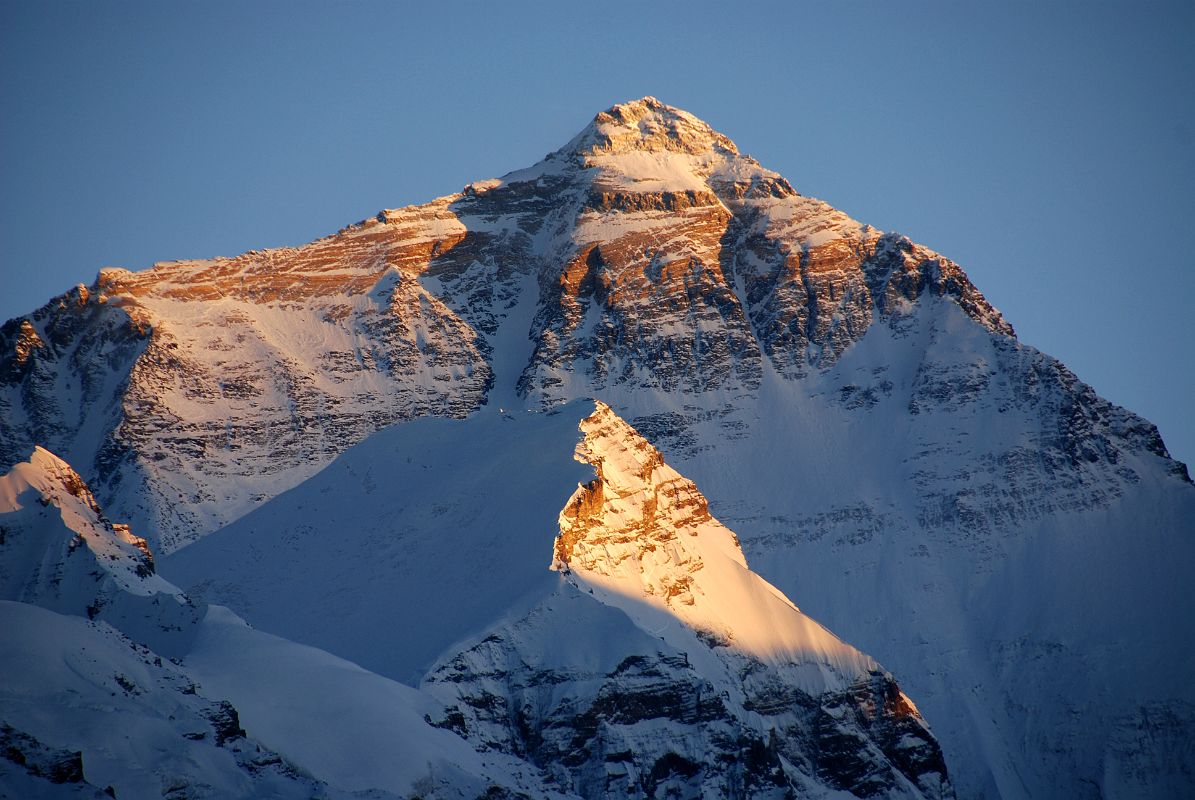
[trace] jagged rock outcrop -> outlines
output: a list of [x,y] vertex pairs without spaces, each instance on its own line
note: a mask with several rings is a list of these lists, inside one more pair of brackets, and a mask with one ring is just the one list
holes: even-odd
[[35,738],[16,729],[6,723],[0,722],[0,758],[9,763],[0,762],[0,774],[13,783],[18,781],[32,783],[41,781],[56,785],[71,784],[77,796],[99,798],[105,795],[96,787],[87,785],[84,777],[81,752],[57,749],[47,746]]
[[582,420],[577,459],[594,467],[598,477],[577,489],[561,513],[552,566],[567,576],[567,585],[520,620],[491,631],[483,639],[433,670],[423,684],[448,706],[437,725],[456,731],[476,747],[516,754],[539,766],[553,783],[584,798],[747,797],[820,796],[842,791],[856,797],[953,797],[941,751],[915,707],[880,666],[803,615],[782,594],[748,569],[735,536],[712,517],[698,488],[665,464],[659,452],[606,406]]

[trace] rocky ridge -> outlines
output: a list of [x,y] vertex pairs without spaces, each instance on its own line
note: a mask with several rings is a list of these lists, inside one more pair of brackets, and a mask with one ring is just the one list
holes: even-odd
[[156,574],[153,554],[144,538],[133,535],[127,525],[108,521],[85,482],[68,464],[39,446],[29,458],[0,479],[0,599],[34,604],[61,613],[103,620],[131,633],[169,656],[183,651],[203,611],[174,586]]
[[82,479],[67,463],[40,447],[0,480],[0,617],[6,640],[0,668],[0,794],[29,797],[109,797],[117,791],[177,798],[197,795],[307,797],[320,793],[319,783],[245,735],[235,708],[225,700],[206,698],[178,660],[190,650],[206,611],[156,573],[153,554],[144,539],[133,535],[127,526],[109,521]]

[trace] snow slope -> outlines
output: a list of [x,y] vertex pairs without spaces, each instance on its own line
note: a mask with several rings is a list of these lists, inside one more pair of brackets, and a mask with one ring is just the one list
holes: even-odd
[[386,429],[348,451],[319,474],[224,529],[164,559],[162,570],[192,595],[226,604],[261,629],[334,652],[380,674],[414,684],[442,650],[556,587],[556,578],[548,569],[559,510],[588,470],[571,459],[586,402],[580,401],[555,414],[480,412],[465,423],[426,418]]
[[5,644],[0,659],[0,794],[17,797],[103,797],[109,787],[122,797],[343,797],[367,789],[372,797],[466,798],[532,792],[539,797],[564,797],[541,784],[537,769],[512,757],[482,757],[454,734],[433,728],[424,719],[442,708],[429,697],[327,653],[255,631],[226,609],[199,605],[155,572],[153,553],[126,526],[109,522],[83,481],[65,462],[41,448],[0,480],[0,589],[0,624]]
[[22,747],[25,763],[9,749],[0,759],[0,794],[30,798],[82,796],[104,797],[100,790],[112,786],[119,797],[310,797],[320,792],[317,783],[243,735],[233,707],[199,693],[196,683],[186,670],[122,636],[108,624],[57,613],[28,604],[0,600],[0,628],[4,629],[5,645],[0,654],[0,708],[5,724],[47,748],[75,754],[76,772],[69,781],[35,775],[29,768],[31,746]]
[[[9,749],[0,758],[0,795],[26,798],[105,797],[99,788],[113,787],[118,797],[325,798],[395,797],[469,798],[531,792],[538,798],[565,798],[542,784],[535,769],[515,758],[479,754],[453,733],[431,727],[423,717],[439,713],[442,707],[428,696],[331,655],[255,631],[226,609],[211,607],[184,662],[174,662],[129,639],[108,625],[19,603],[0,601],[0,621],[7,643],[0,655],[0,712],[20,755]],[[38,760],[67,765],[38,771]]]
[[[263,588],[310,623],[299,635],[311,641],[338,630],[337,648],[364,653],[378,664],[377,673],[317,648],[257,630],[222,605],[199,605],[151,570],[125,567],[154,562],[143,541],[109,523],[73,469],[43,450],[3,479],[5,542],[71,535],[105,581],[105,609],[148,595],[166,602],[140,605],[141,617],[97,614],[95,604],[52,611],[33,604],[62,605],[54,595],[25,592],[24,602],[0,601],[6,648],[0,658],[1,790],[31,797],[101,796],[105,786],[123,797],[285,797],[584,798],[694,796],[782,797],[799,790],[807,797],[952,797],[940,749],[917,711],[881,667],[801,614],[792,603],[749,571],[733,534],[708,517],[677,515],[676,496],[704,511],[705,498],[608,407],[581,400],[552,412],[483,413],[464,421],[424,420],[394,428],[345,453],[333,466],[261,509],[251,531],[231,538],[218,534],[167,559],[172,575],[202,566],[201,592],[243,604],[237,585]],[[582,555],[582,545],[611,532],[604,522],[649,525],[660,541],[697,540],[682,563],[658,562],[651,576],[667,585],[732,571],[738,586],[695,581],[693,609],[654,604],[650,585],[619,585],[619,572]],[[357,503],[353,526],[320,525],[320,534],[287,553],[288,526],[344,510],[355,494],[381,488],[403,506]],[[400,585],[393,560],[382,558],[382,594],[363,594],[362,571],[377,563],[398,518],[414,525],[389,556],[412,559]],[[616,502],[581,519],[574,508],[597,481],[626,497],[656,498],[648,505]],[[36,572],[51,561],[29,546],[6,551],[5,565],[13,573]],[[192,610],[182,637],[163,637],[177,606]],[[39,516],[31,526],[23,503],[57,510],[60,531]],[[413,687],[378,672],[414,673]],[[539,716],[528,716],[527,695],[538,694]],[[476,553],[460,550],[462,539],[478,544]],[[562,511],[536,513],[548,501]]]
[[225,608],[212,607],[185,666],[208,691],[230,699],[238,709],[245,729],[330,786],[353,792],[386,790],[399,796],[462,797],[503,796],[500,791],[529,792],[549,800],[568,796],[542,784],[537,769],[517,758],[497,753],[480,754],[452,732],[430,726],[425,718],[442,714],[442,706],[425,694],[325,652],[254,630]]

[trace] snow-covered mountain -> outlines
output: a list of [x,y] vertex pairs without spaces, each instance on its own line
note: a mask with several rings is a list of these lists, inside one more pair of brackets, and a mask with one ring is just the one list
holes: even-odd
[[[883,234],[799,193],[695,117],[646,97],[603,112],[573,140],[532,167],[420,206],[389,211],[306,246],[205,261],[162,264],[140,274],[114,269],[0,329],[0,460],[15,466],[40,444],[74,464],[107,510],[181,565],[198,563],[209,540],[239,551],[234,564],[269,565],[295,549],[336,553],[344,529],[364,523],[388,557],[353,567],[307,556],[320,599],[354,619],[371,620],[416,598],[397,576],[420,574],[437,545],[419,537],[396,505],[387,527],[368,512],[391,487],[416,478],[404,454],[353,463],[368,494],[314,493],[319,471],[357,441],[368,450],[384,425],[424,417],[554,408],[577,397],[600,397],[701,488],[712,514],[735,531],[751,568],[820,621],[891,668],[932,725],[961,796],[1167,796],[1195,785],[1189,742],[1195,740],[1195,641],[1172,623],[1195,613],[1186,575],[1195,554],[1195,490],[1150,423],[1104,400],[1056,361],[1024,344],[953,262],[896,234]],[[230,605],[261,628],[322,648],[412,684],[450,644],[438,625],[414,621],[408,649],[385,638],[376,647],[318,614],[295,613],[263,587],[261,572],[210,566],[177,582]],[[498,565],[470,586],[446,569],[442,608],[479,623],[461,595],[478,592],[477,608],[521,607],[513,590],[533,562],[501,552],[467,502],[443,513],[462,522],[449,536],[458,555]],[[514,469],[496,441],[453,480],[501,482]],[[562,504],[526,488],[528,520],[555,514]],[[659,589],[647,572],[623,579]],[[399,531],[412,550],[385,537]]]
[[[377,798],[405,796],[414,784],[442,772],[446,797],[470,797],[509,781],[517,789],[538,787],[519,780],[522,768],[488,770],[468,745],[431,727],[423,718],[440,707],[415,692],[330,655],[252,630],[227,610],[199,605],[155,573],[152,552],[126,526],[109,522],[78,475],[58,457],[40,449],[0,480],[0,629],[5,633],[0,668],[0,797],[349,797],[355,788],[377,789]],[[247,735],[228,693],[253,710],[255,726],[304,760],[302,767]],[[287,725],[288,736],[279,736],[271,726]],[[209,662],[219,665],[212,680],[207,680]],[[385,749],[371,741],[385,735]]]
[[[374,671],[418,685],[443,705],[432,721],[483,750],[523,757],[545,772],[551,784],[586,798],[696,796],[769,797],[796,791],[819,797],[829,789],[886,797],[951,796],[941,751],[913,705],[880,666],[799,612],[782,594],[748,570],[734,535],[709,516],[701,492],[666,465],[658,451],[604,405],[580,401],[548,413],[483,411],[464,421],[422,420],[382,431],[340,457],[326,470],[239,521],[166,559],[170,574],[207,600],[229,604],[257,625],[351,657]],[[652,558],[598,544],[615,524],[630,547],[650,550]],[[626,582],[619,567],[649,564],[652,583]],[[581,553],[587,543],[609,554],[600,564]],[[588,502],[595,491],[604,493],[609,506]]]

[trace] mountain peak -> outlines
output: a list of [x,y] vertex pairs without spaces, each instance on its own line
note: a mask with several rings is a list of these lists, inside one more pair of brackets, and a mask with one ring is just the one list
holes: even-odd
[[582,156],[598,156],[634,152],[667,152],[694,155],[716,154],[726,156],[738,155],[738,149],[732,141],[695,116],[685,111],[665,104],[653,97],[648,96],[616,105],[597,114],[589,125],[563,149],[565,153]]
[[23,490],[33,488],[39,492],[44,505],[54,504],[60,508],[72,498],[98,516],[100,511],[93,495],[79,474],[64,460],[39,444],[34,447],[28,461],[15,467],[11,474],[0,479],[0,486],[4,490],[0,495],[0,513],[16,510],[20,505],[16,498]]

